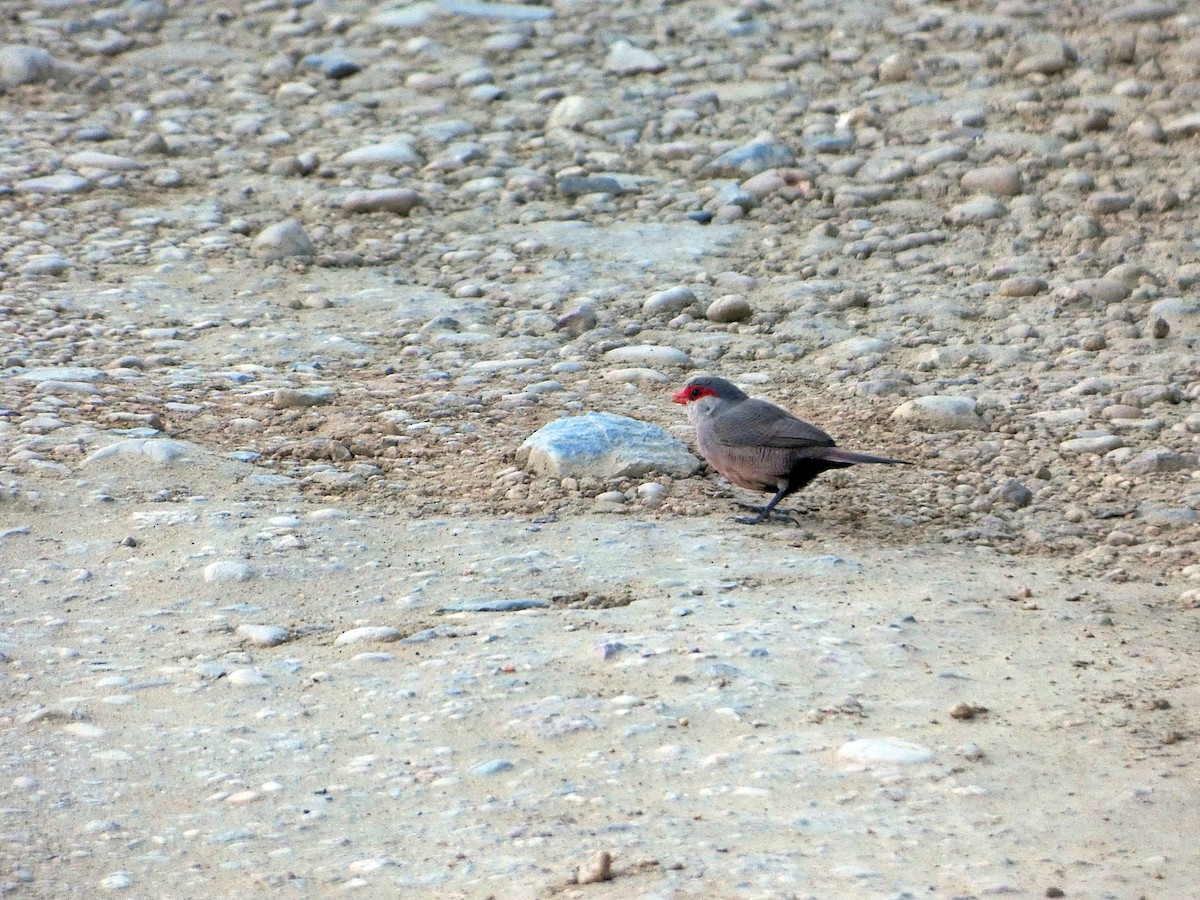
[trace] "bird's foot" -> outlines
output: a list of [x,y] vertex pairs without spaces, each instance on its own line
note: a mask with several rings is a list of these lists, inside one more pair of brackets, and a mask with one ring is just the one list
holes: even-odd
[[799,524],[796,515],[791,511],[775,509],[768,512],[763,507],[738,502],[734,505],[753,512],[758,515],[748,517],[732,516],[731,520],[741,524],[750,525],[755,525],[770,519],[782,524]]

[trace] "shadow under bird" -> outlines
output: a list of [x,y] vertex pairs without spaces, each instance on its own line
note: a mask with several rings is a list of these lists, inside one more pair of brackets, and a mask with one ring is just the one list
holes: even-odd
[[768,401],[751,398],[730,381],[714,376],[695,376],[673,396],[673,402],[685,405],[688,416],[695,427],[700,454],[718,473],[738,487],[775,494],[757,516],[737,518],[742,524],[757,524],[765,520],[781,500],[803,488],[824,471],[864,463],[889,464],[909,464],[901,460],[840,449],[827,433]]

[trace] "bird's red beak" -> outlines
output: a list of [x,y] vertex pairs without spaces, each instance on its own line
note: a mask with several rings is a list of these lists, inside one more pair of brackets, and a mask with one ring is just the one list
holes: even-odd
[[688,392],[688,388],[684,387],[673,395],[672,400],[675,403],[685,405],[689,402]]

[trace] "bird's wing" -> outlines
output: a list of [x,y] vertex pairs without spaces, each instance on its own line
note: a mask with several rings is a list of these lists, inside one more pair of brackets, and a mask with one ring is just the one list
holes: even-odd
[[749,399],[713,418],[713,436],[718,443],[729,447],[750,446],[789,449],[797,449],[809,447],[829,447],[834,445],[834,439],[820,429],[793,416],[784,410],[766,401]]

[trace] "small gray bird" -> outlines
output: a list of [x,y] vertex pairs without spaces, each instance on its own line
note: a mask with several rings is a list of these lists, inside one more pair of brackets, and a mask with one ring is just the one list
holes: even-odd
[[695,426],[700,453],[717,472],[734,484],[751,491],[774,492],[774,496],[756,516],[736,519],[743,524],[757,524],[765,520],[783,498],[798,491],[824,471],[860,463],[908,464],[901,460],[848,451],[836,447],[833,438],[823,431],[765,400],[753,399],[729,381],[715,376],[695,376],[673,396],[673,402],[685,405],[689,418]]

